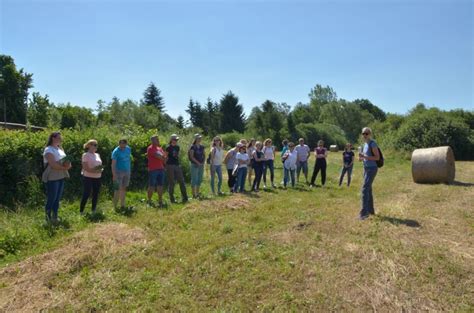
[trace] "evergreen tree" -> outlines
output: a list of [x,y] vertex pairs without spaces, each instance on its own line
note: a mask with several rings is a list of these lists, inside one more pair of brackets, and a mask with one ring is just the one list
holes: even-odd
[[245,128],[245,116],[243,112],[243,106],[239,102],[239,98],[230,91],[222,97],[220,101],[219,109],[220,115],[220,132],[225,133],[235,131],[240,132],[244,132]]
[[179,115],[177,118],[177,128],[180,129],[184,129],[185,125],[184,124],[184,119],[182,115]]
[[142,104],[149,106],[152,106],[159,110],[160,112],[164,112],[164,101],[160,91],[153,82],[151,82],[143,94]]
[[202,108],[199,102],[197,101],[193,101],[192,98],[191,98],[188,104],[188,108],[186,110],[190,117],[191,124],[195,127],[204,128],[204,113]]

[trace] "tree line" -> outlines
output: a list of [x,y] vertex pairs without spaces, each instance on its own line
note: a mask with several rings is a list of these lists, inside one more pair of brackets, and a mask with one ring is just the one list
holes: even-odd
[[462,109],[447,111],[427,107],[421,102],[406,114],[387,113],[367,99],[362,98],[351,101],[340,98],[332,87],[317,84],[309,91],[307,103],[298,103],[293,106],[268,99],[251,110],[247,117],[244,113],[244,108],[237,95],[230,91],[223,94],[219,100],[213,100],[209,97],[202,102],[191,97],[186,106],[186,118],[181,115],[173,117],[166,113],[166,104],[160,90],[152,81],[144,90],[142,99],[138,101],[130,99],[121,100],[114,96],[110,101],[99,100],[95,110],[74,105],[70,103],[60,104],[53,104],[48,96],[35,92],[28,96],[28,90],[33,87],[33,74],[17,68],[12,57],[0,54],[0,105],[4,114],[0,114],[1,122],[6,118],[8,122],[25,123],[52,128],[69,128],[81,130],[96,127],[112,125],[120,132],[130,131],[137,126],[146,130],[153,129],[165,132],[174,130],[184,132],[199,131],[208,136],[220,134],[231,141],[239,136],[231,134],[244,133],[247,137],[272,138],[277,145],[285,138],[295,141],[300,137],[306,137],[310,146],[314,146],[317,140],[322,139],[328,144],[335,144],[342,146],[347,142],[358,142],[361,128],[368,125],[373,127],[375,136],[386,148],[410,151],[416,148],[443,145],[449,145],[453,147],[457,158],[474,158],[474,112]]

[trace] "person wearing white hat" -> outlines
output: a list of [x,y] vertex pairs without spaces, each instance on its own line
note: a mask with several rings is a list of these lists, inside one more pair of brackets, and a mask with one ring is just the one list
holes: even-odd
[[183,203],[188,201],[188,198],[182,169],[179,163],[179,157],[180,147],[178,144],[179,136],[173,133],[170,137],[170,141],[168,147],[166,148],[167,158],[166,167],[166,171],[168,182],[168,189],[170,200],[174,204],[176,201],[174,195],[174,190],[175,182],[177,181],[180,187],[181,195],[181,199]]

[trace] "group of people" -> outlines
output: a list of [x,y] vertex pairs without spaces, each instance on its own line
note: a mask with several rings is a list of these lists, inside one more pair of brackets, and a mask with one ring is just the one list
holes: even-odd
[[[263,178],[263,188],[267,188],[267,173],[270,177],[269,186],[275,188],[274,164],[276,156],[276,149],[270,138],[263,141],[241,139],[233,148],[225,152],[222,140],[218,136],[213,138],[208,155],[199,134],[195,134],[193,141],[186,154],[190,164],[192,198],[201,198],[200,188],[202,184],[205,164],[209,164],[211,192],[215,195],[223,194],[222,187],[223,181],[222,166],[227,168],[227,185],[232,193],[244,193],[247,180],[252,192],[258,192]],[[174,195],[175,183],[179,184],[183,204],[189,200],[182,168],[180,164],[179,136],[173,133],[166,148],[162,147],[158,136],[152,136],[147,150],[148,186],[147,194],[148,204],[153,205],[152,198],[156,191],[158,198],[158,206],[163,206],[163,187],[167,177],[169,198],[172,203],[177,202]],[[42,179],[46,183],[47,199],[45,208],[47,221],[58,223],[58,210],[64,187],[64,180],[69,177],[68,171],[72,165],[61,146],[62,140],[60,132],[54,132],[49,136],[47,145],[43,153],[45,168]],[[308,163],[311,153],[310,149],[301,137],[297,144],[286,140],[282,142],[281,160],[283,164],[283,187],[287,188],[290,183],[293,188],[298,181],[302,172],[306,183],[314,187],[317,176],[321,171],[321,184],[325,186],[328,150],[324,147],[324,143],[321,139],[314,150],[316,161],[310,182],[308,179]],[[83,215],[88,199],[92,197],[92,212],[96,211],[101,184],[101,177],[104,170],[101,158],[97,151],[98,142],[92,138],[84,144],[85,152],[82,157],[83,194],[80,204],[80,211]],[[361,130],[365,143],[357,158],[364,163],[364,177],[361,196],[361,209],[359,219],[365,219],[375,212],[373,204],[372,185],[378,170],[376,162],[380,157],[377,145],[371,138],[372,131],[367,127]],[[111,155],[111,167],[114,190],[113,204],[115,208],[125,208],[126,191],[131,178],[131,150],[126,139],[121,139]],[[348,142],[342,154],[342,167],[339,183],[340,187],[347,173],[347,187],[351,182],[351,177],[355,156],[352,150],[352,145]]]

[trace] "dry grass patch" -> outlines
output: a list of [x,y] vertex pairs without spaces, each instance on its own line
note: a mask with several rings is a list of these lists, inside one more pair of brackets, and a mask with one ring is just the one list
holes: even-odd
[[229,210],[233,211],[234,210],[241,210],[246,209],[254,205],[250,199],[244,195],[236,194],[231,196],[223,198],[224,199],[205,201],[199,201],[191,203],[185,206],[184,209],[190,211],[194,211],[211,210],[216,211]]
[[132,228],[125,224],[111,223],[97,226],[93,228],[79,232],[67,241],[65,245],[53,251],[29,258],[19,263],[8,266],[0,271],[0,286],[2,286],[0,296],[0,311],[6,312],[21,311],[38,311],[61,306],[72,301],[66,293],[55,290],[54,279],[65,273],[79,273],[83,267],[98,263],[106,257],[112,255],[122,253],[132,246],[148,244],[143,230],[136,228]]

